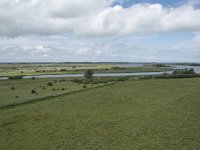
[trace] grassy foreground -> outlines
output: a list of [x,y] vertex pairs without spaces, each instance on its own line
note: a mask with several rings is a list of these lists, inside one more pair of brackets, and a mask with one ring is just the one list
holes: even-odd
[[198,150],[200,146],[200,78],[193,78],[191,79],[175,79],[151,80],[131,81],[119,82],[112,85],[85,91],[78,93],[51,99],[51,100],[17,107],[9,109],[4,109],[0,110],[0,149],[13,149],[17,150],[28,149],[38,150],[51,149],[88,149],[123,149],[150,149],[154,150],[169,149],[178,149]]

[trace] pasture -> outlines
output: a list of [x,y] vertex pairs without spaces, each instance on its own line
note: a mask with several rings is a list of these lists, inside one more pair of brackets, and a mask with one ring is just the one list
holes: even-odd
[[[13,149],[18,150],[27,149],[32,150],[55,149],[63,150],[66,149],[109,149],[119,149],[123,150],[128,149],[147,149],[151,150],[180,149],[192,149],[197,150],[200,146],[200,78],[192,78],[188,79],[161,79],[139,80],[131,80],[120,82],[110,85],[97,88],[94,88],[76,93],[51,98],[45,101],[41,101],[36,103],[28,104],[0,110],[0,149]],[[44,82],[45,86],[47,81]],[[39,82],[37,86],[41,84]]]
[[103,85],[103,83],[90,84],[84,85],[86,84],[82,83],[71,82],[72,78],[51,78],[47,79],[33,79],[13,80],[0,80],[0,108],[3,107],[22,103],[36,100],[43,99],[57,95],[67,94],[73,92],[85,89],[92,88],[93,88],[97,86]]

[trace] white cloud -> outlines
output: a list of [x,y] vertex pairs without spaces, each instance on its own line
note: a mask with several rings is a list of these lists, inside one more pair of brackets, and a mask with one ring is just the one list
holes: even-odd
[[34,53],[39,54],[46,54],[50,52],[50,48],[47,46],[42,45],[38,45],[34,47]]
[[190,2],[176,8],[163,7],[161,4],[136,4],[128,8],[124,8],[121,6],[110,7],[113,0],[72,0],[9,0],[0,0],[0,37],[10,37],[35,34],[42,35],[48,35],[64,33],[73,33],[77,35],[86,35],[99,36],[133,34],[141,34],[159,32],[168,32],[175,31],[179,32],[184,31],[200,31],[200,9],[193,8],[193,3]]
[[105,0],[50,0],[48,1],[47,2],[45,8],[46,9],[48,14],[52,15],[54,17],[68,18],[71,17],[79,17],[85,15],[89,15],[93,13],[97,13],[103,9],[103,8],[107,7],[109,3]]
[[101,55],[102,53],[102,51],[98,50],[96,52],[97,55]]
[[90,50],[87,48],[80,48],[82,49],[78,49],[75,53],[75,54],[80,55],[86,55]]

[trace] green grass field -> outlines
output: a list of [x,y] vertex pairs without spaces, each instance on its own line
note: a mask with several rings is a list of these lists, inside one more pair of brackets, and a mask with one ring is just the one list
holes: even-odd
[[[77,83],[73,82],[71,82],[71,78],[51,78],[47,79],[37,79],[31,80],[33,79],[13,80],[0,80],[0,108],[6,106],[12,105],[13,104],[17,104],[25,102],[27,102],[43,98],[58,95],[65,94],[85,89],[84,84]],[[101,84],[87,84],[86,86],[87,90],[89,88],[93,88],[97,86],[104,85],[100,83]],[[52,84],[50,87],[48,84],[50,81]],[[33,89],[36,92],[32,92]]]
[[91,89],[77,93],[58,97],[36,103],[28,104],[7,109],[0,109],[0,149],[4,150],[8,150],[12,149],[17,150],[38,149],[36,150],[53,149],[57,150],[76,149],[84,150],[93,149],[119,150],[134,149],[167,150],[198,150],[200,146],[200,78],[192,78],[190,79],[165,79],[130,81],[118,82],[114,84],[103,87]]

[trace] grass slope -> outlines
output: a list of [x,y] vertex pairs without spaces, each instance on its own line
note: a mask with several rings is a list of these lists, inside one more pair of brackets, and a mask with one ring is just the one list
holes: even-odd
[[154,150],[169,149],[199,149],[200,145],[200,78],[194,78],[192,79],[177,79],[134,81],[121,82],[112,85],[96,89],[92,89],[84,92],[56,98],[50,101],[46,101],[22,106],[11,109],[4,110],[0,110],[0,149],[34,149],[84,149],[123,149],[150,149]]

